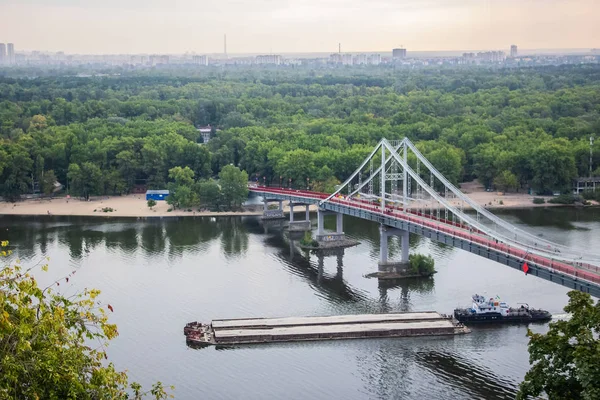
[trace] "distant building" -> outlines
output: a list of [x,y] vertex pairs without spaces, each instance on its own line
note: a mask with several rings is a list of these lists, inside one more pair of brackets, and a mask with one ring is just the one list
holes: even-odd
[[359,54],[355,56],[354,55],[353,64],[356,65],[366,65],[368,59],[366,54]]
[[15,58],[14,44],[12,43],[8,43],[7,46],[7,63],[11,65],[15,64],[16,59]]
[[166,199],[169,195],[169,190],[147,190],[146,193],[146,200],[152,200],[159,201],[166,200]]
[[169,56],[163,55],[151,55],[149,58],[149,64],[153,66],[161,64],[169,64]]
[[341,64],[342,62],[342,57],[341,53],[334,53],[330,55],[329,61],[332,63],[337,64]]
[[574,193],[579,194],[586,191],[593,191],[595,192],[597,188],[600,188],[600,177],[592,177],[584,178],[586,177],[581,177],[575,180],[574,179],[574,184],[573,189]]
[[207,56],[205,55],[202,55],[198,56],[194,56],[192,57],[193,63],[199,65],[207,66],[209,65],[209,61]]
[[371,65],[379,65],[381,62],[381,55],[379,54],[373,54],[369,56],[367,62]]
[[477,64],[496,63],[500,63],[506,61],[506,54],[501,51],[491,51],[487,52],[469,53],[463,53],[462,57],[460,61],[461,64]]
[[280,55],[260,55],[255,58],[256,64],[265,65],[280,65],[282,61],[282,56]]
[[517,45],[511,45],[510,50],[510,57],[513,58],[517,57],[518,55],[518,50]]
[[353,56],[350,54],[343,54],[342,57],[342,64],[345,65],[353,65]]
[[6,47],[4,43],[0,43],[0,65],[2,65],[6,63]]
[[197,129],[201,136],[203,140],[203,143],[207,143],[209,142],[211,138],[212,128],[209,124],[208,126],[200,127]]
[[395,60],[401,59],[405,59],[407,56],[407,50],[404,48],[397,48],[392,50],[392,58]]

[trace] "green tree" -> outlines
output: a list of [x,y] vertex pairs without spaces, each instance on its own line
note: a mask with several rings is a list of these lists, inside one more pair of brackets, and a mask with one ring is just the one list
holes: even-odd
[[534,174],[532,183],[535,189],[540,193],[547,193],[559,189],[565,189],[570,187],[577,173],[574,158],[568,142],[562,139],[547,142],[543,142],[533,151],[532,158],[532,167]]
[[333,193],[336,189],[336,185],[340,184],[339,180],[333,175],[333,171],[326,165],[320,169],[316,175],[316,180],[311,184],[311,189],[317,192],[328,193]]
[[[18,264],[0,268],[0,397],[8,399],[138,399],[150,394],[154,399],[166,399],[167,394],[160,381],[145,393],[139,384],[128,382],[127,374],[116,370],[113,364],[105,361],[107,343],[118,335],[117,326],[108,322],[108,310],[112,311],[112,306],[99,301],[100,290],[88,289],[81,293],[66,297],[56,290],[61,282],[74,278],[73,273],[45,288],[39,288],[31,267],[27,270]],[[0,242],[0,256],[8,255],[8,242]],[[47,264],[40,268],[47,271]]]
[[493,180],[495,186],[500,188],[502,191],[506,192],[512,189],[516,189],[518,186],[518,182],[517,178],[511,171],[505,170]]
[[103,175],[99,167],[92,163],[88,162],[84,162],[81,166],[74,164],[69,165],[68,173],[67,176],[70,182],[70,187],[74,194],[84,197],[86,201],[89,200],[90,195],[95,195],[100,194],[104,182]]
[[223,168],[219,174],[219,181],[223,202],[229,209],[239,209],[243,203],[248,197],[248,175],[246,171],[242,171],[238,168],[232,165],[228,165]]
[[4,160],[0,161],[1,165],[4,161],[4,168],[0,180],[0,185],[2,196],[9,200],[18,200],[23,193],[31,192],[32,188],[32,183],[31,174],[33,165],[33,161],[29,156],[25,148],[17,143],[9,143],[7,150],[8,157]]
[[194,171],[187,166],[183,168],[178,166],[177,167],[171,168],[168,173],[169,178],[174,181],[177,186],[189,186],[193,185],[194,181]]
[[55,175],[53,170],[49,170],[44,173],[41,184],[42,191],[46,196],[50,195],[54,192],[55,186],[57,179]]
[[154,199],[149,199],[147,202],[147,206],[151,209],[158,204],[156,202]]
[[214,211],[218,211],[221,204],[222,200],[221,188],[219,187],[218,183],[213,180],[209,180],[207,181],[203,181],[198,183],[196,187],[196,192],[199,194],[200,204]]
[[315,168],[313,158],[313,154],[309,151],[301,149],[288,151],[278,163],[276,169],[276,174],[292,180],[292,184],[295,184],[299,187],[305,187],[307,178],[315,178]]
[[583,399],[588,400],[600,398],[600,300],[594,305],[591,295],[578,291],[572,291],[568,293],[569,301],[564,311],[571,314],[570,319],[551,322],[547,334],[534,333],[528,329],[530,362],[531,366],[519,388],[517,399],[526,399],[539,396],[545,393],[550,400],[559,399]]
[[416,274],[417,273],[423,276],[427,276],[432,275],[435,271],[435,263],[434,259],[430,256],[426,256],[421,254],[410,254],[409,257],[409,261],[410,267],[412,272]]
[[115,160],[119,171],[122,177],[125,182],[128,191],[132,189],[135,184],[135,180],[139,170],[138,160],[137,162],[136,156],[133,151],[125,150],[118,153]]
[[185,167],[175,167],[169,170],[169,178],[175,181],[168,184],[169,192],[170,192],[167,198],[167,203],[172,205],[176,208],[188,208],[199,204],[199,196],[194,190],[194,172],[187,166]]

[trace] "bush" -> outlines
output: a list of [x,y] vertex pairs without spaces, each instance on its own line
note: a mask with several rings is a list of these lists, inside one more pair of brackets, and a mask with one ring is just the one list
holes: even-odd
[[147,202],[147,206],[151,209],[158,204],[156,202],[154,199],[149,199]]
[[544,199],[539,197],[535,197],[533,200],[533,203],[536,204],[545,204],[545,200]]
[[307,231],[304,236],[299,243],[303,246],[312,247],[319,247],[319,243],[315,240],[313,239],[311,231]]
[[108,207],[104,207],[103,209],[102,207],[102,212],[112,212],[117,210],[112,209],[114,208]]
[[422,276],[427,276],[432,275],[435,271],[434,265],[435,265],[434,259],[430,256],[426,256],[421,254],[411,254],[409,257],[409,262],[412,273],[417,274],[417,273]]
[[596,191],[587,190],[583,192],[582,193],[581,195],[584,199],[589,200],[594,200],[600,202],[600,190]]
[[581,196],[572,194],[562,194],[560,195],[555,197],[549,200],[548,203],[569,205],[573,204],[577,202],[581,202],[583,203]]

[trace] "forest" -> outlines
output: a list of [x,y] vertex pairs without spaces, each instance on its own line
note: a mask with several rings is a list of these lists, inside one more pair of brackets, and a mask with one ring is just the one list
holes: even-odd
[[[402,69],[379,67],[323,69],[234,67],[180,68],[141,70],[111,69],[101,76],[78,75],[76,70],[0,70],[0,196],[10,201],[35,192],[50,193],[55,180],[66,186],[68,193],[76,196],[128,194],[137,186],[160,190],[174,184],[179,171],[185,169],[185,180],[200,191],[193,199],[213,198],[200,192],[204,189],[212,191],[222,169],[229,164],[247,172],[249,179],[278,185],[309,186],[315,190],[331,191],[335,185],[349,176],[382,137],[393,140],[408,136],[440,171],[456,184],[477,178],[486,186],[509,191],[530,189],[539,194],[570,190],[573,178],[589,175],[590,136],[600,131],[600,65],[585,65],[529,68],[441,67]],[[600,140],[594,143],[593,175],[600,175]],[[203,144],[197,126],[212,126],[210,142]]]

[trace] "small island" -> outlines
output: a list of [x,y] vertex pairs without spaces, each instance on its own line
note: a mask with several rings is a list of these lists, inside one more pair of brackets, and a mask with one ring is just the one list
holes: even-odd
[[361,243],[358,241],[345,238],[341,240],[337,240],[328,242],[320,242],[312,237],[312,232],[307,231],[304,235],[300,242],[300,248],[304,250],[323,250],[330,249],[352,247]]
[[410,254],[408,263],[394,263],[385,267],[381,266],[379,271],[366,275],[367,278],[392,279],[419,278],[426,278],[431,276],[436,273],[435,268],[435,262],[432,257],[421,254]]

